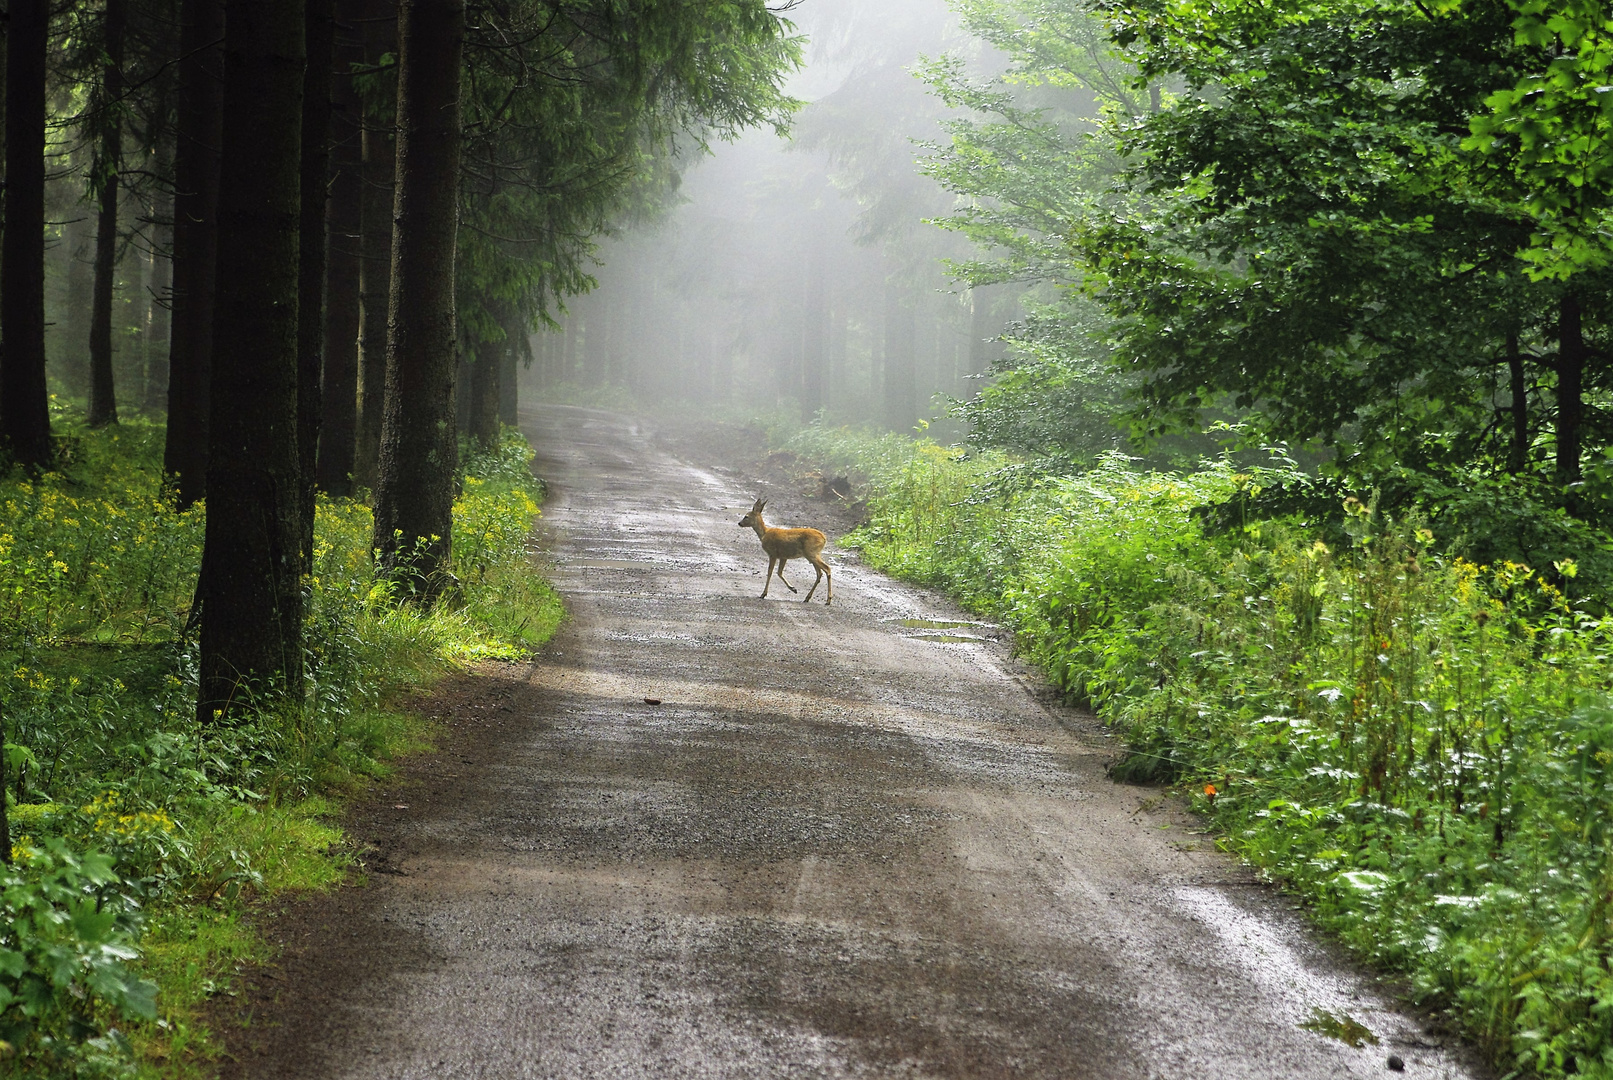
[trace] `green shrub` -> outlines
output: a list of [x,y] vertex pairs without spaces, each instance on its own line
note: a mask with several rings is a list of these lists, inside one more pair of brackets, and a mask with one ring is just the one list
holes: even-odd
[[23,846],[16,851],[21,869],[0,868],[0,1017],[0,1050],[20,1064],[22,1071],[50,1075],[101,1075],[131,1072],[128,1041],[106,1022],[120,1018],[149,1020],[155,1017],[154,985],[131,974],[127,963],[137,956],[134,946],[139,911],[120,890],[124,884],[108,856],[92,851],[77,855],[58,839],[39,847]]

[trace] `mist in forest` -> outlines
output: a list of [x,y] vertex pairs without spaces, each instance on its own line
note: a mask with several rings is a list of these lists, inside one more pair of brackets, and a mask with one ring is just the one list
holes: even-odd
[[942,140],[945,107],[911,71],[919,59],[954,51],[986,66],[981,46],[963,36],[944,0],[809,0],[790,14],[810,43],[791,92],[806,101],[788,141],[759,130],[732,144],[714,143],[711,155],[688,166],[670,208],[624,229],[600,246],[597,290],[569,300],[555,327],[532,336],[532,364],[523,375],[522,395],[580,401],[798,410],[801,417],[910,430],[921,420],[943,416],[947,398],[968,398],[1000,348],[995,339],[1017,315],[1017,293],[1009,287],[969,289],[952,281],[942,260],[970,256],[966,242],[925,222],[950,211],[954,199],[917,167],[926,143]]

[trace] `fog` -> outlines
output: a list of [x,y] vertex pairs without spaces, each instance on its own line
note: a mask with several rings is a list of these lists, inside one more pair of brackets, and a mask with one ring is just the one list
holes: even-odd
[[953,282],[943,261],[972,254],[964,240],[925,222],[948,213],[954,199],[919,170],[925,142],[942,140],[944,107],[911,71],[921,57],[956,51],[983,65],[979,46],[962,35],[944,0],[806,0],[790,14],[808,42],[806,68],[792,80],[791,92],[807,101],[788,140],[762,130],[687,163],[673,206],[606,239],[599,249],[598,289],[569,301],[555,328],[533,336],[533,363],[523,376],[522,396],[643,407],[682,404],[821,413],[829,422],[875,424],[902,431],[944,413],[947,398],[972,395],[999,347],[994,340],[1018,310],[1009,288],[968,289]]

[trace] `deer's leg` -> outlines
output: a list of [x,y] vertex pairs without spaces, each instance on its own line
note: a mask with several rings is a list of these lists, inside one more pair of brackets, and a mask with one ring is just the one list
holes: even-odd
[[814,559],[813,564],[818,573],[818,577],[815,581],[814,585],[805,598],[805,602],[809,602],[816,588],[819,581],[827,581],[825,604],[832,603],[832,574],[830,566],[824,561],[820,559]]
[[766,578],[764,581],[764,589],[760,598],[766,598],[768,594],[776,562],[771,556]]
[[782,557],[778,563],[777,577],[793,594],[799,592],[795,587],[791,586],[784,577],[784,569],[788,559]]
[[817,572],[813,585],[802,602],[809,603],[817,588],[823,579],[823,571],[815,561],[813,565]]

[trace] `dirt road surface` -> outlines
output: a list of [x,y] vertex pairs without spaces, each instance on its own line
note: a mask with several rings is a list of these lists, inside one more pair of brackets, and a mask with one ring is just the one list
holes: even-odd
[[[283,959],[249,981],[242,1026],[229,1035],[234,1076],[336,1078],[1026,1077],[1207,1079],[1388,1076],[1393,1053],[1411,1077],[1482,1077],[1461,1048],[1391,1007],[1375,984],[1318,943],[1284,901],[1225,857],[1156,791],[1114,784],[1103,773],[1116,748],[1089,720],[1049,704],[985,627],[965,625],[944,602],[870,572],[835,550],[835,604],[805,603],[778,587],[759,600],[765,561],[754,533],[735,527],[754,493],[747,478],[672,455],[634,421],[587,410],[547,407],[524,414],[552,492],[542,525],[573,617],[540,659],[451,687],[436,703],[451,731],[444,750],[355,813],[352,831],[369,845],[370,884],[293,906],[278,927]],[[1362,1023],[1381,1041],[1356,1048],[1301,1027],[1318,1008]],[[781,525],[811,510],[797,495],[776,489],[772,505]]]

